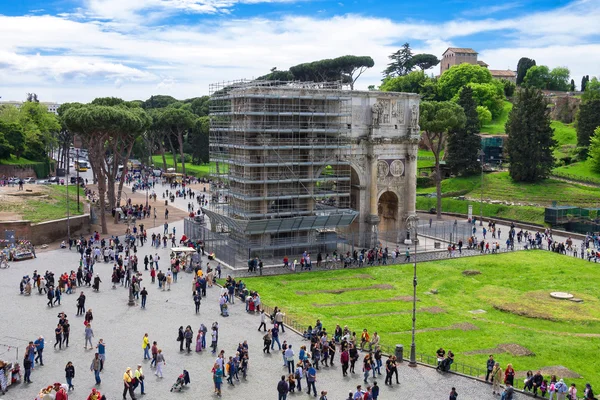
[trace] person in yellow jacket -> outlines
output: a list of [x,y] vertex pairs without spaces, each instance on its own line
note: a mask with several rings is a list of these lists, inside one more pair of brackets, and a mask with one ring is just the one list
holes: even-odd
[[143,340],[142,347],[144,351],[144,360],[149,359],[151,359],[149,351],[150,351],[150,343],[148,335],[148,333],[145,333]]
[[138,364],[134,374],[135,380],[134,390],[136,389],[138,385],[141,386],[141,395],[145,395],[144,384],[144,375],[141,364]]
[[136,399],[133,391],[134,387],[134,381],[133,383],[134,378],[130,368],[129,366],[123,376],[124,388],[123,392],[123,396],[124,400],[126,398],[126,394],[129,392],[131,399],[134,400]]

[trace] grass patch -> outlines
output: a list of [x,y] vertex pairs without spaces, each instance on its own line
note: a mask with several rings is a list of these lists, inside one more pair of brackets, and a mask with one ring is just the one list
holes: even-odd
[[[483,216],[490,218],[502,218],[510,220],[516,220],[540,225],[544,225],[544,208],[540,207],[526,206],[513,206],[498,204],[493,204],[483,203]],[[475,200],[458,200],[450,198],[442,198],[442,211],[447,212],[464,214],[468,214],[468,205],[473,205],[473,214],[479,218],[480,212],[480,202]],[[428,211],[432,208],[436,207],[436,198],[417,196],[416,206],[417,210]]]
[[[508,172],[497,172],[484,174],[484,199],[537,204],[544,206],[551,205],[554,200],[561,205],[590,206],[596,206],[600,197],[600,188],[596,188],[552,179],[547,179],[537,183],[516,183],[510,177]],[[458,192],[474,199],[480,199],[480,177],[475,176],[465,178],[461,177],[445,179],[442,183],[442,192],[451,195]],[[436,193],[434,188],[419,189],[417,193]]]
[[[211,168],[214,169],[216,163],[212,162],[208,164],[196,165],[190,163],[186,163],[186,174],[194,176],[199,177],[206,177],[210,175]],[[152,161],[156,167],[162,168],[163,164],[162,155],[152,155]],[[173,158],[171,154],[165,154],[167,168],[174,168]],[[182,172],[181,163],[177,163],[177,172]]]
[[14,155],[11,155],[10,158],[2,159],[0,159],[0,164],[7,165],[17,165],[36,164],[40,162],[29,160],[23,157],[17,159]]
[[481,133],[496,134],[505,134],[505,125],[508,120],[508,116],[513,107],[512,103],[508,101],[504,101],[503,108],[501,114],[489,124],[485,125],[481,127]]
[[590,158],[589,160],[574,163],[569,165],[558,167],[553,170],[553,173],[559,176],[563,177],[567,179],[571,179],[580,180],[596,184],[600,184],[600,173],[596,172],[592,169],[592,164]]
[[[13,201],[7,201],[0,204],[0,211],[14,213],[21,216],[21,220],[28,220],[35,223],[59,219],[67,217],[67,211],[66,186],[53,185],[36,187],[35,191],[43,192],[43,196],[18,196],[19,200]],[[77,190],[80,190],[80,200],[86,199],[82,189],[77,186],[69,186],[69,210],[71,216],[82,215],[84,210],[84,203],[80,201],[80,212],[77,211]]]
[[[545,367],[560,365],[582,376],[568,381],[582,385],[586,383],[600,384],[597,373],[600,363],[596,355],[600,339],[596,335],[600,328],[600,301],[596,289],[600,284],[597,265],[578,259],[544,251],[530,251],[498,255],[426,262],[419,270],[417,293],[420,309],[435,307],[443,309],[443,313],[420,312],[417,316],[417,351],[431,355],[441,346],[456,353],[456,361],[483,368],[489,353],[484,349],[499,349],[496,359],[504,366],[511,362],[518,371],[536,370]],[[411,303],[394,301],[395,296],[412,294],[412,265],[367,268],[360,270],[371,277],[366,280],[355,279],[356,270],[345,270],[245,279],[248,287],[259,292],[265,304],[279,307],[303,325],[314,325],[316,318],[321,319],[328,331],[333,331],[335,324],[346,325],[358,333],[364,328],[380,333],[383,344],[391,347],[398,343],[409,345],[411,340]],[[550,299],[550,291],[567,291],[586,301],[580,303]],[[393,285],[394,290],[348,290],[360,287],[370,287],[377,284]],[[461,273],[466,269],[482,271],[480,275],[466,277]],[[468,311],[483,308],[487,313],[475,315]],[[425,294],[431,288],[437,288],[438,294],[434,296]],[[322,303],[337,306],[319,307]],[[336,289],[339,293],[322,292]]]
[[554,152],[554,158],[559,159],[570,155],[572,151],[576,146],[577,142],[577,137],[576,130],[573,124],[564,124],[563,122],[554,120],[551,124],[551,126],[554,130],[554,138],[558,144]]

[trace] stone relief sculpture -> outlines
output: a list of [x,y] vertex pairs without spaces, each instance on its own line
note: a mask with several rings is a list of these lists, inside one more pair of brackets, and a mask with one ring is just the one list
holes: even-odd
[[374,128],[379,128],[381,122],[384,109],[383,104],[379,101],[377,101],[372,107],[372,124]]
[[394,160],[390,165],[390,173],[395,177],[399,177],[403,175],[404,171],[404,164],[402,160]]
[[411,129],[412,129],[418,132],[420,128],[419,127],[419,109],[417,104],[413,104],[411,107]]
[[377,174],[378,178],[385,178],[388,174],[390,169],[388,164],[386,161],[380,160],[377,164]]

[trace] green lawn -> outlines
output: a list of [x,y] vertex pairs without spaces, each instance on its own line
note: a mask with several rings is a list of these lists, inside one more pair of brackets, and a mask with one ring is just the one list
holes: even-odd
[[[187,174],[192,175],[198,177],[202,177],[210,175],[211,166],[214,167],[214,163],[199,165],[194,165],[190,163],[186,163],[186,170]],[[155,166],[162,168],[163,164],[162,155],[152,155],[152,160]],[[174,166],[173,161],[173,157],[169,154],[164,155],[166,158],[167,168],[171,168]],[[177,172],[182,172],[181,163],[177,163]]]
[[495,119],[489,124],[481,127],[481,133],[496,134],[501,134],[505,133],[505,125],[508,120],[508,116],[513,107],[512,103],[508,101],[504,101],[503,109],[499,117]]
[[[600,188],[589,187],[582,185],[564,182],[554,179],[547,179],[541,182],[530,184],[513,182],[507,171],[484,174],[484,199],[509,201],[511,202],[532,203],[543,205],[549,205],[556,201],[561,205],[593,206],[597,206],[600,201]],[[469,197],[480,198],[480,175],[466,178],[461,177],[445,179],[442,183],[442,192],[457,196],[456,191]],[[418,193],[435,193],[435,188],[418,189]]]
[[559,176],[564,177],[568,179],[580,179],[592,183],[600,184],[600,173],[593,171],[591,163],[591,160],[587,160],[582,162],[578,162],[568,165],[555,168],[552,172]]
[[[35,189],[46,192],[47,197],[34,196],[22,197],[23,201],[19,204],[5,202],[0,204],[0,211],[5,212],[13,212],[21,215],[23,220],[28,220],[32,222],[40,222],[64,218],[67,217],[67,211],[66,186],[52,185],[50,186],[41,186]],[[84,211],[84,206],[83,201],[85,197],[82,189],[76,186],[69,186],[69,208],[71,216],[78,215],[82,215]],[[77,189],[81,190],[80,195],[80,211],[77,213]],[[24,187],[28,189],[29,185]]]
[[[544,207],[522,206],[511,206],[499,204],[493,204],[483,203],[483,216],[490,218],[501,218],[535,224],[544,225]],[[476,200],[458,200],[451,198],[442,198],[442,212],[448,212],[468,215],[468,205],[473,205],[473,215],[479,217],[481,203]],[[418,196],[416,200],[416,206],[417,210],[426,211],[436,207],[436,198],[432,197],[424,197]]]
[[[510,363],[520,372],[561,365],[581,375],[579,379],[567,379],[568,383],[600,385],[598,374],[600,363],[597,354],[600,343],[600,303],[597,288],[600,284],[597,264],[544,251],[530,251],[423,263],[418,266],[416,351],[431,355],[441,346],[454,352],[456,361],[484,369],[489,354],[493,353],[503,367]],[[404,344],[406,350],[410,347],[412,279],[412,265],[401,265],[255,278],[246,279],[248,287],[259,292],[265,305],[280,307],[290,316],[305,326],[313,325],[319,318],[329,332],[333,332],[335,324],[346,325],[359,334],[363,328],[378,332],[384,345]],[[530,351],[534,355],[520,356],[497,350],[498,346],[515,343]],[[550,291],[566,291],[585,301],[579,303],[549,298]],[[478,270],[481,275],[463,276],[463,270]],[[429,294],[430,289],[437,289],[438,295]],[[484,310],[486,313],[474,314],[472,310]]]
[[558,145],[554,151],[554,157],[557,159],[570,155],[572,150],[576,147],[577,141],[577,137],[576,130],[573,124],[565,124],[559,121],[553,120],[551,126],[554,130],[554,138],[558,143]]
[[[430,167],[435,165],[435,162],[433,158],[434,156],[432,151],[419,149],[418,151],[417,164],[417,168]],[[441,157],[443,157],[444,152],[442,150],[441,154]],[[422,159],[425,158],[427,159]]]

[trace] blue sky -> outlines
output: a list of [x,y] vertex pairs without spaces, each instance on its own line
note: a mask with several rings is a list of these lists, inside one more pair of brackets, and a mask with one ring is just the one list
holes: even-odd
[[145,99],[154,94],[168,94],[181,98],[208,94],[208,85],[212,82],[260,76],[273,67],[285,69],[298,63],[350,54],[372,56],[377,64],[359,79],[357,89],[379,84],[389,55],[408,41],[416,52],[426,52],[440,56],[447,47],[473,47],[492,69],[515,69],[518,58],[526,56],[550,67],[567,66],[578,84],[583,74],[599,75],[600,60],[600,0],[549,1],[531,0],[480,1],[466,0],[403,1],[359,0],[355,1],[307,0],[60,0],[34,1],[0,1],[0,95],[3,100],[22,100],[27,92],[36,92],[43,101],[89,101],[98,96],[116,96],[128,99]]

